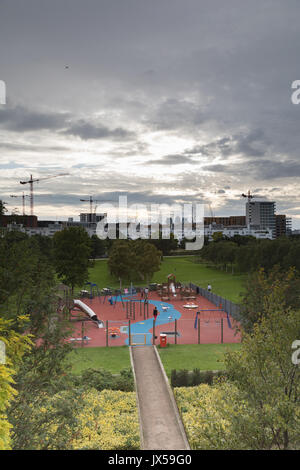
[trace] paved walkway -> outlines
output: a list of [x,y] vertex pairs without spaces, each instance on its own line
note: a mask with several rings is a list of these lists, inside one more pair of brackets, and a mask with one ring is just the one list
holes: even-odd
[[140,419],[143,449],[148,450],[185,450],[189,449],[179,414],[176,410],[161,367],[153,346],[131,347],[133,364],[136,380],[137,393],[139,406]]

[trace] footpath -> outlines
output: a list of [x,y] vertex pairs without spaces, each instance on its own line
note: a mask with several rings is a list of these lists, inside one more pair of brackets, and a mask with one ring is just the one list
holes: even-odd
[[176,403],[158,354],[153,346],[134,346],[130,348],[133,370],[135,377],[137,398],[139,410],[142,449],[149,450],[186,450],[190,449]]

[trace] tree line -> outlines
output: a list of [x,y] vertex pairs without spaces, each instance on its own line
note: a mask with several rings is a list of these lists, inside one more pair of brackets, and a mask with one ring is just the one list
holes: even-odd
[[234,271],[236,269],[241,272],[252,272],[262,267],[265,271],[269,272],[274,266],[279,266],[286,271],[291,267],[295,267],[300,274],[300,239],[295,237],[284,237],[273,240],[258,240],[252,237],[241,237],[237,236],[230,239],[218,238],[203,247],[199,253],[201,259],[211,263],[221,269]]

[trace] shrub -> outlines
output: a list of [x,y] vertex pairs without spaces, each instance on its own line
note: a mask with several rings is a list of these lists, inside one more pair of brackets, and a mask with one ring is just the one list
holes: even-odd
[[193,371],[191,379],[191,384],[192,386],[196,386],[202,383],[202,375],[200,370],[196,368]]
[[82,375],[74,377],[74,383],[76,387],[81,387],[87,389],[93,388],[100,392],[100,391],[105,390],[117,390],[126,392],[134,390],[134,386],[133,375],[131,369],[125,369],[121,371],[119,375],[114,375],[110,372],[103,369],[87,369],[83,371]]

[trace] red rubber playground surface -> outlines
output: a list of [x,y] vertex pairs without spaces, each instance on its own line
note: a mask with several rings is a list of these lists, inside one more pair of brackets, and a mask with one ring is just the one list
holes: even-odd
[[[140,298],[139,294],[133,296],[123,297],[123,305],[120,298],[114,305],[110,305],[107,298],[103,304],[103,297],[96,297],[92,299],[80,299],[94,311],[98,318],[104,322],[104,327],[99,329],[93,321],[80,321],[88,317],[81,311],[72,311],[72,324],[74,328],[73,335],[71,340],[80,346],[84,343],[79,339],[85,336],[89,338],[83,345],[89,347],[106,346],[108,341],[108,346],[122,346],[128,344],[128,323],[126,303],[130,299],[135,300],[135,319],[131,318],[131,344],[152,344],[153,332],[153,312],[155,305],[159,312],[155,324],[156,345],[160,343],[160,333],[167,333],[167,343],[175,344],[175,317],[177,321],[177,344],[197,344],[200,335],[200,344],[216,344],[221,343],[223,337],[223,343],[240,343],[240,334],[236,332],[236,322],[223,311],[200,295],[195,295],[196,299],[187,301],[171,298],[166,302],[162,301],[156,292],[149,292],[148,319],[146,312],[144,314],[144,305],[139,302]],[[195,309],[188,309],[183,306],[190,303],[197,305]],[[200,311],[198,318],[201,326],[195,325],[196,311]],[[108,335],[106,330],[107,325],[108,320]]]

